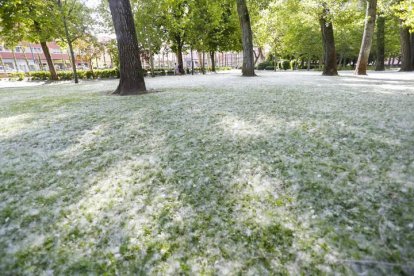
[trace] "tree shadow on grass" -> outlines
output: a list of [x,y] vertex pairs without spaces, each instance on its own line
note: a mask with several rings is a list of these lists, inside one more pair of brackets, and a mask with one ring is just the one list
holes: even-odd
[[[413,144],[407,132],[400,137],[379,127],[380,116],[374,123],[365,115],[362,104],[355,110],[340,110],[342,123],[337,121],[338,106],[330,106],[332,99],[314,96],[328,109],[318,112],[320,106],[313,108],[303,105],[299,93],[282,94],[262,93],[262,100],[239,94],[222,95],[220,90],[210,95],[196,95],[200,98],[196,106],[192,95],[184,93],[179,100],[168,94],[142,96],[139,103],[118,97],[110,106],[102,105],[105,100],[83,103],[83,114],[74,106],[66,110],[67,116],[51,121],[46,120],[47,114],[34,118],[39,124],[0,141],[6,147],[15,146],[6,156],[11,163],[2,168],[3,190],[2,220],[8,222],[1,228],[2,270],[11,273],[53,271],[57,273],[155,273],[166,274],[189,273],[245,274],[358,272],[387,273],[411,273],[406,267],[353,262],[349,260],[371,260],[407,264],[412,259],[413,237],[409,227],[414,202],[409,171]],[[394,139],[384,142],[370,136],[371,130]],[[377,115],[400,116],[395,102],[392,110]]]

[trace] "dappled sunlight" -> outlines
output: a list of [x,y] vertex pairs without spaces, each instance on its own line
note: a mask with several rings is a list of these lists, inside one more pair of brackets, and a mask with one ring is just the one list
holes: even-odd
[[[411,259],[412,183],[413,118],[411,98],[398,94],[383,95],[363,92],[361,87],[341,86],[336,90],[329,86],[319,90],[312,86],[307,89],[283,85],[294,73],[282,73],[287,78],[279,85],[276,73],[263,73],[269,84],[258,86],[259,92],[252,89],[253,81],[237,84],[238,77],[231,74],[197,77],[207,87],[210,80],[236,80],[228,91],[214,82],[207,92],[193,88],[192,78],[183,77],[170,88],[164,78],[150,79],[153,87],[164,87],[170,92],[128,98],[103,96],[104,86],[101,82],[82,84],[79,94],[72,85],[64,85],[73,90],[69,98],[58,93],[48,106],[37,100],[22,108],[4,110],[2,114],[9,126],[17,125],[18,131],[0,140],[0,146],[8,151],[0,157],[2,189],[0,193],[0,217],[4,222],[0,229],[0,244],[4,250],[3,267],[14,269],[18,266],[31,269],[31,262],[45,269],[74,274],[89,271],[107,271],[115,267],[119,271],[134,271],[145,274],[177,274],[185,268],[191,274],[222,274],[233,273],[268,274],[271,270],[289,274],[299,274],[308,269],[322,273],[368,271],[373,266],[361,265],[356,269],[350,261],[359,253],[362,259],[383,260],[397,255],[406,260]],[[308,81],[315,75],[302,73],[298,77]],[[372,271],[387,271],[377,264]],[[20,97],[26,98],[38,92],[33,91]]]
[[263,136],[263,135],[262,131],[250,122],[245,121],[233,116],[227,115],[227,116],[223,118],[221,122],[219,124],[227,134],[233,136],[238,137],[248,137],[253,138]]
[[20,132],[25,130],[27,127],[31,126],[30,121],[34,115],[29,113],[24,113],[26,114],[21,114],[13,116],[7,117],[0,117],[0,127],[1,125],[0,139],[8,139],[8,138],[16,135]]
[[90,148],[90,146],[93,146],[100,141],[106,138],[104,135],[110,127],[109,125],[96,125],[92,129],[83,131],[83,134],[76,139],[71,146],[60,152],[57,154],[63,157],[62,159],[73,160],[76,156],[80,154],[84,151],[88,151]]

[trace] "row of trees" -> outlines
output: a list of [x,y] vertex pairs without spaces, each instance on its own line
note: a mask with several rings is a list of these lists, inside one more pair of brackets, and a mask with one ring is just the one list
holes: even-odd
[[94,22],[91,10],[87,7],[79,0],[9,0],[0,2],[0,39],[5,42],[6,47],[13,48],[23,41],[26,41],[40,44],[46,59],[52,80],[57,80],[58,77],[46,42],[55,40],[69,48],[75,81],[78,82],[76,71],[75,54],[73,48],[73,44],[78,44],[79,48],[85,48],[98,47],[96,39],[92,36],[90,32]]
[[[337,75],[337,65],[346,64],[350,61],[357,61],[355,74],[366,74],[368,62],[375,62],[377,70],[385,70],[384,63],[385,58],[399,57],[401,52],[402,70],[407,71],[412,70],[412,55],[409,51],[403,52],[407,47],[413,51],[414,44],[410,40],[409,29],[413,30],[413,1],[389,0],[344,1],[318,0],[301,1],[297,0],[289,0],[285,1],[273,1],[260,12],[261,16],[253,25],[253,30],[256,35],[256,42],[258,46],[271,45],[276,56],[281,56],[304,60],[318,60],[323,56],[325,66],[323,73],[327,75]],[[321,32],[323,44],[320,43]]]
[[[145,1],[133,0],[132,4],[136,19],[135,24],[137,28],[141,49],[147,49],[151,53],[156,52],[165,40],[171,44],[177,55],[180,70],[183,70],[182,51],[187,46],[203,53],[207,50],[211,53],[222,50],[236,50],[240,45],[240,36],[243,47],[243,76],[254,76],[255,61],[253,47],[253,39],[259,48],[259,56],[262,48],[268,45],[272,46],[275,55],[289,55],[308,59],[308,66],[315,55],[323,58],[323,74],[330,76],[338,75],[337,68],[338,64],[337,51],[340,52],[339,64],[349,56],[353,57],[357,52],[356,74],[362,75],[366,74],[374,38],[375,25],[377,24],[376,53],[378,70],[384,70],[384,63],[387,38],[389,45],[399,44],[395,39],[395,31],[386,32],[386,21],[391,22],[390,26],[397,26],[400,34],[401,56],[402,63],[401,70],[412,71],[414,50],[413,36],[408,31],[413,28],[412,23],[413,8],[410,1],[366,0],[365,5],[359,1],[310,0],[306,1],[294,0],[279,1],[269,0],[262,0],[246,2],[246,0],[203,1],[189,0],[173,0]],[[236,27],[236,15],[241,28]],[[335,40],[337,34],[341,42],[337,44]],[[319,42],[322,35],[322,43]]]
[[[126,66],[133,56],[147,58],[153,69],[154,62],[153,57],[164,45],[168,45],[176,53],[180,72],[184,74],[183,53],[195,50],[199,53],[202,67],[206,58],[210,58],[215,71],[215,52],[244,50],[243,76],[255,76],[254,67],[259,57],[263,57],[264,47],[271,47],[273,58],[282,58],[306,60],[309,67],[312,60],[322,60],[324,75],[337,75],[337,64],[346,64],[351,60],[357,60],[356,74],[366,74],[367,65],[375,55],[377,69],[384,70],[384,57],[399,56],[401,52],[402,70],[412,70],[414,55],[413,51],[414,45],[413,37],[408,30],[413,29],[413,9],[411,0],[368,0],[364,2],[352,0],[223,0],[133,0],[111,1],[103,0],[98,10],[104,29],[108,32],[117,32],[118,50],[121,62],[120,67],[131,68],[141,68],[137,65]],[[97,23],[92,19],[90,10],[78,0],[9,0],[0,2],[1,37],[10,45],[22,40],[35,41],[45,45],[48,40],[58,40],[72,48],[71,44],[81,41],[92,44],[94,40],[90,33],[90,27]],[[123,40],[127,34],[122,33],[134,34],[136,40]],[[116,19],[124,24],[129,21],[128,26],[117,26]],[[49,65],[52,76],[55,76],[54,67]],[[258,54],[253,51],[253,45],[259,48]],[[127,20],[123,18],[130,13],[132,17]],[[48,57],[48,51],[46,46],[43,50]],[[136,42],[136,46],[129,45]]]

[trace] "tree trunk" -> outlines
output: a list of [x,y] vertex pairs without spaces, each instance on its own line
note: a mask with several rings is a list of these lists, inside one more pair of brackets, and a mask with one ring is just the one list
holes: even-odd
[[180,36],[176,36],[175,38],[176,48],[176,54],[178,66],[179,73],[180,75],[184,75],[185,73],[184,67],[183,54],[182,55],[183,49],[183,42],[181,37]]
[[253,41],[253,37],[251,27],[250,18],[246,2],[246,0],[237,0],[237,9],[240,23],[242,31],[243,53],[243,59],[242,76],[255,76],[254,65]]
[[263,49],[264,48],[260,47],[258,48],[258,52],[257,56],[255,52],[254,51],[255,59],[255,63],[256,65],[259,60],[263,60],[264,58]]
[[37,56],[39,65],[39,69],[40,71],[44,71],[43,62],[42,64],[41,58],[39,53]]
[[213,51],[210,52],[211,64],[211,68],[212,72],[216,72],[215,56],[215,52]]
[[129,0],[109,0],[109,4],[116,35],[119,55],[120,69],[120,80],[118,88],[112,94],[127,95],[134,95],[146,93],[146,87],[140,57],[140,55],[134,21]]
[[367,0],[367,5],[365,23],[363,36],[359,54],[355,72],[353,72],[357,75],[367,75],[367,70],[372,43],[374,32],[376,16],[377,4],[377,0]]
[[24,55],[25,60],[27,67],[28,72],[30,72],[30,66],[29,61],[26,55],[25,47],[23,45],[22,50],[22,51]]
[[375,70],[378,71],[384,71],[385,69],[385,17],[380,15],[377,19],[377,49],[376,66]]
[[310,71],[311,67],[311,58],[309,54],[307,61],[307,71]]
[[19,70],[16,57],[14,47],[12,48],[12,52],[15,68],[16,66],[15,70],[16,68],[16,72],[19,72]]
[[400,71],[412,71],[413,68],[411,62],[411,43],[409,29],[403,25],[403,23],[401,19],[400,22],[400,34],[401,54],[401,64]]
[[154,79],[155,75],[154,62],[154,54],[150,48],[149,51],[150,59],[149,57],[150,67],[150,73],[151,77],[153,77]]
[[50,54],[49,49],[46,42],[45,41],[41,41],[43,42],[40,42],[41,46],[47,62],[49,69],[49,71],[51,75],[51,80],[58,80],[58,77],[54,66],[53,61]]
[[36,63],[36,59],[34,54],[33,49],[31,44],[29,44],[30,51],[32,56],[32,59],[35,66]]
[[411,61],[412,67],[414,70],[414,33],[411,33]]
[[323,61],[324,59],[323,74],[325,76],[338,76],[337,67],[336,53],[334,35],[332,22],[327,22],[326,18],[329,12],[328,8],[324,8],[323,12],[320,18],[321,31],[323,44],[324,54]]
[[190,50],[191,60],[191,74],[194,75],[194,63],[193,54],[193,50],[192,46]]
[[93,60],[94,59],[90,58],[89,63],[89,69],[93,74]]
[[0,64],[3,68],[3,70],[6,74],[7,73],[6,68],[3,61],[2,57],[0,55]]
[[73,49],[71,37],[68,30],[66,16],[65,16],[61,2],[61,0],[57,0],[58,5],[60,10],[65,31],[66,41],[68,44],[71,57],[72,61],[72,67],[74,78],[74,82],[77,83],[79,82],[77,72],[76,66],[76,62]]
[[202,55],[202,74],[204,75],[206,74],[205,63],[205,53],[203,50]]

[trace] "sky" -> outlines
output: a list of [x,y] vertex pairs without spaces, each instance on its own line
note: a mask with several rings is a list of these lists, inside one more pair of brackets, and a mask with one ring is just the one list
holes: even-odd
[[97,6],[100,2],[102,0],[84,0],[84,3],[89,7],[93,8],[97,7]]

